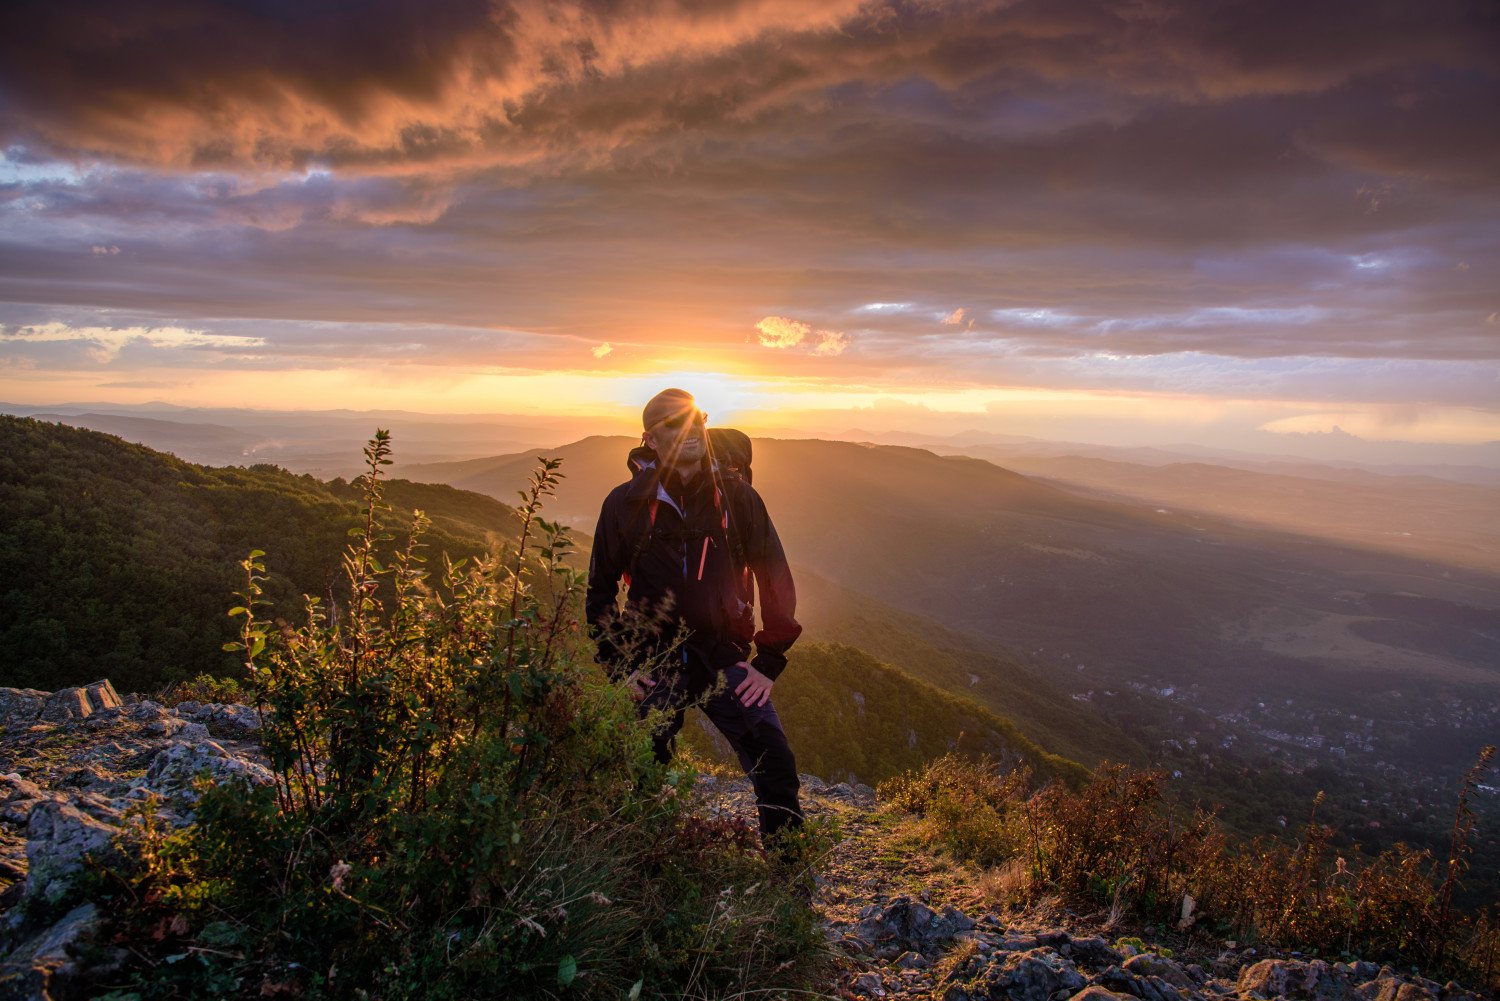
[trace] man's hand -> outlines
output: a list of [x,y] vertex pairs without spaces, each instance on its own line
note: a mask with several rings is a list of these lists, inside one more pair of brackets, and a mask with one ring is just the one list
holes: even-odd
[[633,702],[639,703],[647,697],[651,688],[655,686],[656,682],[639,671],[634,671],[625,679],[625,683],[628,687]]
[[746,670],[746,678],[735,688],[735,693],[745,707],[757,707],[765,704],[769,699],[774,682],[756,669],[750,663],[741,661],[736,665]]

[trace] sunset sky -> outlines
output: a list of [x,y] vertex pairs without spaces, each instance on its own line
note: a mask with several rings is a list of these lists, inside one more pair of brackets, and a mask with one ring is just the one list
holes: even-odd
[[0,400],[12,403],[165,401],[185,405],[627,415],[668,382],[698,390],[710,408],[750,426],[969,428],[1086,440],[1243,442],[1268,430],[1453,443],[1500,441],[1500,5],[1488,0],[881,2],[599,0],[595,2],[214,0],[8,0],[0,21]]

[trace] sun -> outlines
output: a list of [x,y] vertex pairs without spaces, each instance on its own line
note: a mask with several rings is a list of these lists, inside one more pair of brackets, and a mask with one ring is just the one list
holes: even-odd
[[672,371],[637,379],[642,389],[641,402],[663,389],[670,387],[680,388],[693,394],[700,409],[709,414],[709,424],[723,425],[738,415],[755,408],[763,394],[743,379],[723,372],[685,371]]

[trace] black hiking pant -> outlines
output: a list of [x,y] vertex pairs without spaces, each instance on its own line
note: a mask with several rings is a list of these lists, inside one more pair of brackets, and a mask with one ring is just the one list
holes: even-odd
[[800,787],[795,761],[779,719],[770,700],[761,706],[746,707],[734,690],[746,678],[745,668],[735,665],[713,672],[691,664],[659,678],[640,705],[641,715],[653,710],[664,710],[668,715],[652,736],[656,759],[665,765],[673,756],[676,738],[684,723],[686,708],[697,705],[729,743],[754,788],[763,843],[771,848],[779,831],[802,824],[803,818],[798,795]]

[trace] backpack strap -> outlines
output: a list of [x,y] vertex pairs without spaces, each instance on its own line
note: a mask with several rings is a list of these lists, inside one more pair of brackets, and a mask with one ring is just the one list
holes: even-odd
[[659,504],[659,498],[653,497],[649,503],[646,530],[638,537],[626,569],[622,574],[620,580],[628,589],[631,583],[632,572],[643,550],[653,531],[657,516]]
[[[638,536],[626,569],[619,580],[628,588],[631,584],[632,572],[654,530],[660,502],[659,498],[653,497],[648,505],[647,523],[644,531]],[[727,504],[719,484],[716,480],[714,486],[714,505],[720,516],[720,526],[727,540],[731,538],[731,521]],[[697,572],[697,580],[702,581],[705,570],[707,553],[713,536],[704,533]],[[736,560],[742,567],[742,572],[748,576],[749,570],[743,559],[743,551],[736,536],[733,541]]]
[[[715,509],[720,515],[721,529],[728,541],[730,522],[727,509],[718,478],[714,478],[714,503]],[[706,562],[706,558],[711,539],[711,535],[704,535],[697,575],[697,580],[702,581]]]

